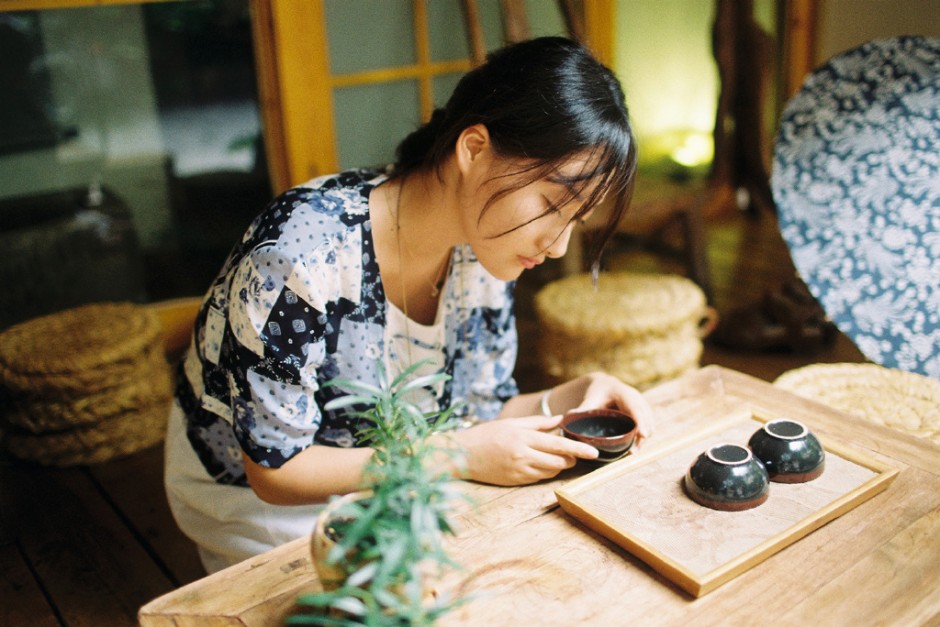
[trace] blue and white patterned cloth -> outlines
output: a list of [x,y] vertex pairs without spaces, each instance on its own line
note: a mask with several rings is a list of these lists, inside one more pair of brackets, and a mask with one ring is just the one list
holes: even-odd
[[784,111],[775,148],[772,183],[782,233],[799,272],[828,315],[870,360],[885,366],[940,378],[940,38],[899,37],[870,42],[837,56],[812,74]]
[[[229,257],[207,295],[196,320],[194,342],[180,368],[176,395],[186,416],[188,438],[209,474],[219,483],[246,485],[241,450],[259,465],[276,468],[313,443],[344,447],[365,445],[357,440],[358,426],[347,410],[324,412],[321,407],[344,391],[323,383],[338,377],[378,384],[376,365],[385,352],[387,302],[374,252],[368,202],[370,191],[386,179],[383,173],[357,170],[317,179],[282,194],[257,217]],[[517,347],[513,302],[514,283],[501,282],[483,269],[467,245],[454,248],[443,299],[444,337],[442,362],[450,377],[437,401],[442,410],[458,400],[465,402],[462,413],[483,420],[495,418],[503,403],[519,391],[512,377]]]

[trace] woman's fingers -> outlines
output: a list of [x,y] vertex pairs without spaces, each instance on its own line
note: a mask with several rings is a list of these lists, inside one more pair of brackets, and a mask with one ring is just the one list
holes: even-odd
[[635,388],[626,384],[612,376],[600,373],[589,375],[590,380],[578,409],[592,409],[600,407],[616,407],[631,414],[637,423],[638,429],[638,440],[650,437],[653,432],[655,420],[654,412],[643,394]]
[[550,455],[584,459],[595,459],[598,455],[598,450],[590,445],[557,435],[540,432],[536,432],[532,434],[532,438],[528,444],[534,451]]
[[598,452],[594,447],[546,431],[557,427],[559,417],[548,418],[532,416],[520,418],[507,418],[479,424],[469,429],[454,434],[454,440],[467,451],[468,478],[499,485],[519,485],[533,482],[555,476],[561,471],[572,466],[578,458],[591,459],[597,458]]
[[507,425],[544,432],[549,432],[558,428],[562,419],[562,415],[544,416],[533,415],[533,416],[506,418],[499,419],[500,423]]

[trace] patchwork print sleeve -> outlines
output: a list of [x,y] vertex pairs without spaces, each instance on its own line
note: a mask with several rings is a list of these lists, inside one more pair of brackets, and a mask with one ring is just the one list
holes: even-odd
[[288,280],[298,269],[275,245],[258,248],[243,259],[232,280],[229,313],[230,333],[225,352],[227,361],[225,370],[229,373],[230,400],[236,437],[243,449],[255,462],[268,467],[278,467],[311,444],[321,421],[321,413],[313,395],[318,390],[317,371],[326,358],[325,338],[329,330],[326,313],[316,309],[288,286]]

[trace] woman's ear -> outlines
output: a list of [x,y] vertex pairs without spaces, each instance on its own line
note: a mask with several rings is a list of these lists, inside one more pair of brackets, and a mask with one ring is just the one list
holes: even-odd
[[459,136],[455,146],[455,155],[459,169],[465,174],[486,163],[492,148],[488,130],[484,124],[475,124],[464,129]]

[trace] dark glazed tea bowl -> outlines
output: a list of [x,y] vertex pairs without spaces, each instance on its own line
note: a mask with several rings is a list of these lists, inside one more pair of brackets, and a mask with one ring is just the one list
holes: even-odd
[[561,429],[565,437],[586,443],[598,449],[599,455],[597,461],[606,462],[618,459],[629,451],[635,440],[637,425],[635,421],[629,414],[613,409],[599,409],[567,413],[562,420]]
[[825,465],[825,452],[818,439],[801,422],[785,419],[779,419],[768,422],[750,437],[749,446],[756,457],[762,461],[768,472],[771,481],[783,483],[800,483],[810,481],[818,477],[823,473]]
[[684,478],[684,485],[687,493],[691,499],[703,506],[722,511],[740,511],[756,507],[767,500],[769,492],[769,475],[762,464],[747,447],[729,443],[713,446],[699,456],[691,465]]

